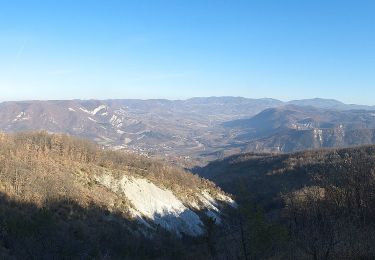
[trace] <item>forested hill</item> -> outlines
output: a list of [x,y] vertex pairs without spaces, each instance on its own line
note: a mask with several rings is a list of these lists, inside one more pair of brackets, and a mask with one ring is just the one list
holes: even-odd
[[[195,170],[203,176],[215,182],[225,190],[236,195],[236,200],[242,205],[252,205],[265,213],[268,219],[285,227],[288,231],[289,241],[294,257],[301,259],[374,259],[375,255],[374,245],[375,241],[375,146],[364,146],[356,148],[308,151],[283,155],[250,153],[233,156],[219,161],[213,162],[203,168]],[[251,244],[255,242],[244,240]]]
[[0,134],[0,259],[106,259],[134,259],[188,257],[203,257],[207,255],[206,244],[201,241],[206,231],[205,221],[209,218],[214,219],[218,225],[222,217],[221,209],[235,204],[231,198],[210,182],[183,170],[139,156],[119,152],[104,150],[89,142],[62,135],[52,135],[42,133]]

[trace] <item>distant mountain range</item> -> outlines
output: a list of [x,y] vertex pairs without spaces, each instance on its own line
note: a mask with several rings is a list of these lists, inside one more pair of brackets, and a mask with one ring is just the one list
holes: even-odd
[[375,143],[375,106],[349,105],[335,100],[319,99],[300,100],[285,102],[273,99],[251,99],[239,97],[210,97],[184,100],[84,100],[4,102],[0,104],[0,130],[7,132],[45,130],[49,132],[58,132],[91,139],[100,144],[118,150],[124,150],[155,157],[162,157],[185,166],[192,166],[235,153],[247,151],[269,151],[286,152],[325,147],[339,147]]
[[288,105],[309,106],[326,109],[343,110],[375,110],[375,106],[358,105],[354,104],[346,104],[342,102],[332,99],[313,98],[315,99],[292,100],[294,101],[287,102]]
[[367,144],[373,144],[375,141],[375,114],[373,111],[361,110],[330,110],[312,107],[294,106],[289,105],[281,107],[268,109],[251,118],[232,121],[224,124],[228,128],[238,130],[236,140],[246,143],[245,151],[251,151],[289,152],[315,148],[340,147]]

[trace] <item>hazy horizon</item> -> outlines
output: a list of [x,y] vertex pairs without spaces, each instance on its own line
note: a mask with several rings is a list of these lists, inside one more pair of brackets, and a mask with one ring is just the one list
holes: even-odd
[[276,100],[281,101],[286,103],[295,101],[312,100],[316,100],[335,101],[340,102],[347,105],[356,105],[371,106],[375,106],[375,104],[348,103],[342,101],[337,99],[316,97],[300,99],[295,99],[285,100],[269,97],[254,98],[250,97],[238,96],[193,96],[191,97],[183,98],[179,99],[159,98],[125,98],[127,97],[121,98],[107,98],[103,99],[99,98],[83,98],[61,99],[30,99],[8,100],[0,100],[0,103],[5,102],[17,102],[40,101],[65,101],[80,100],[84,101],[97,100],[101,101],[110,100],[141,100],[145,101],[150,100],[157,100],[180,101],[184,101],[199,98],[205,99],[206,98],[241,98],[248,99],[263,100],[261,99],[268,100],[266,99],[272,100]]

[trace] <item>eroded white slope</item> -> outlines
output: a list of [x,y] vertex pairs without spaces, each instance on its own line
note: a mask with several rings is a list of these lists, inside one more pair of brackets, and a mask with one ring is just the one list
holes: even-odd
[[107,108],[108,107],[104,105],[100,105],[100,106],[96,108],[92,111],[90,112],[94,115],[95,115],[100,111]]
[[135,216],[146,218],[163,227],[168,230],[178,233],[183,233],[195,236],[203,234],[203,224],[199,217],[196,213],[185,206],[171,191],[162,189],[158,187],[154,184],[142,178],[136,178],[128,176],[124,176],[120,179],[116,179],[110,175],[103,175],[96,178],[98,182],[115,192],[124,194],[132,204],[134,208],[131,210]]
[[101,105],[99,106],[93,110],[91,111],[87,110],[86,108],[80,107],[79,109],[84,112],[92,115],[96,115],[96,114],[104,109],[107,109],[107,106],[103,105]]

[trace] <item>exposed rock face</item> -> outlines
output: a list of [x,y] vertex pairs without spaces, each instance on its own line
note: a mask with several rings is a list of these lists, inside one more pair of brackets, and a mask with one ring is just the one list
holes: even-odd
[[[144,179],[124,176],[118,180],[109,175],[96,178],[98,182],[114,192],[122,194],[131,202],[132,208],[130,209],[134,217],[139,219],[140,223],[148,223],[145,221],[151,221],[170,231],[187,234],[193,236],[203,235],[203,223],[198,215],[189,207],[194,208],[195,204],[192,202],[187,206],[170,191],[159,188],[154,184]],[[204,200],[204,207],[200,210],[209,210],[211,216],[218,218],[216,214],[220,215],[220,210],[215,206],[217,202],[208,194],[205,191],[202,196]],[[219,198],[223,201],[230,201],[230,198],[222,194]],[[209,200],[205,199],[208,195]]]
[[129,228],[135,232],[144,232],[151,236],[158,226],[177,235],[199,236],[204,234],[205,228],[202,218],[203,214],[213,217],[220,223],[222,214],[222,209],[227,206],[236,207],[235,202],[211,182],[205,180],[182,169],[134,155],[130,155],[118,151],[102,150],[91,143],[61,135],[52,135],[43,133],[34,134],[0,135],[0,163],[1,167],[0,184],[0,195],[4,193],[12,199],[26,200],[37,205],[52,200],[71,201],[84,208],[93,206],[109,212],[108,215],[121,216],[124,225],[130,222],[138,224]]

